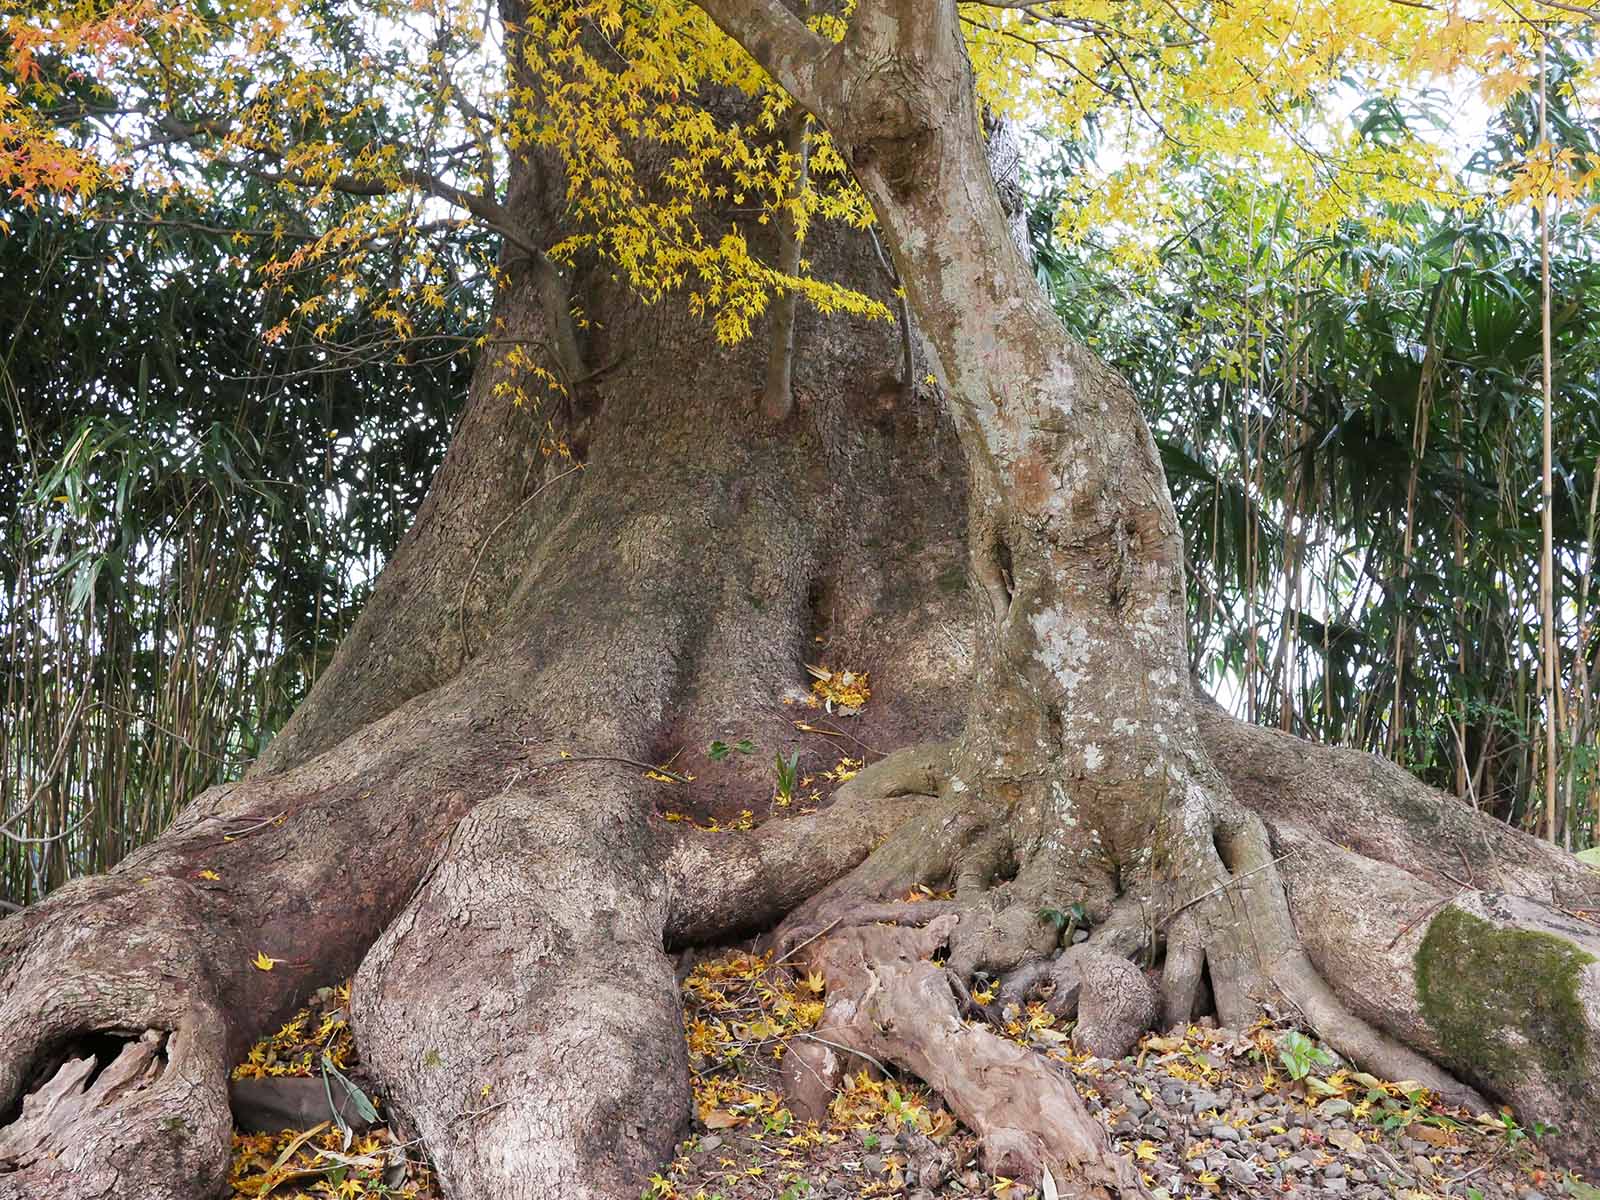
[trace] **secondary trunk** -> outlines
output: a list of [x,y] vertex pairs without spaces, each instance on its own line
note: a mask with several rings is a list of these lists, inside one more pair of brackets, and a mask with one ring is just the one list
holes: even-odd
[[[1151,435],[1127,386],[1064,332],[1013,243],[992,183],[955,1],[863,0],[838,44],[813,35],[778,2],[701,1],[830,130],[874,205],[921,331],[928,340],[969,471],[969,573],[981,585],[975,624],[975,691],[935,812],[903,831],[791,921],[791,939],[829,922],[884,918],[882,902],[915,883],[954,883],[957,919],[941,938],[957,993],[976,969],[1000,974],[1016,999],[1050,973],[1060,994],[1083,995],[1095,1036],[1106,1045],[1105,1012],[1145,1013],[1110,970],[1101,954],[1164,956],[1160,1008],[1167,1024],[1188,1019],[1208,981],[1221,1020],[1243,1028],[1269,999],[1299,1010],[1334,1046],[1381,1074],[1422,1080],[1456,1103],[1483,1104],[1472,1083],[1578,1113],[1594,1112],[1594,1085],[1556,1067],[1580,1041],[1591,1055],[1600,974],[1593,970],[1596,928],[1541,901],[1483,899],[1475,878],[1408,944],[1419,917],[1386,940],[1390,975],[1411,985],[1418,1002],[1382,1013],[1356,988],[1327,928],[1295,921],[1310,893],[1345,916],[1345,947],[1372,953],[1391,914],[1365,911],[1355,887],[1316,890],[1310,883],[1415,869],[1425,880],[1429,855],[1408,845],[1419,824],[1443,823],[1438,796],[1413,797],[1405,845],[1377,842],[1377,855],[1306,876],[1321,839],[1306,829],[1262,819],[1271,795],[1246,803],[1214,765],[1188,677],[1182,541]],[[1097,1133],[1071,1124],[1023,1131],[1024,1151],[1089,1188],[1129,1188]],[[1548,963],[1571,1033],[1529,1033],[1538,1022],[1515,993],[1514,946],[1525,935]],[[1594,876],[1523,841],[1514,854],[1563,879],[1584,905],[1596,897]],[[1089,947],[1057,955],[1060,924],[1045,917],[1081,902],[1095,928]],[[1003,1123],[984,1143],[997,1169],[1017,1171],[1019,1131]],[[1471,1010],[1499,1027],[1493,1051],[1463,1042]],[[899,1048],[874,1045],[907,1065],[919,1061],[921,1037],[900,1021]],[[1533,1070],[1505,1048],[1521,1039],[1556,1042]],[[1355,805],[1376,813],[1381,783]],[[1221,744],[1236,749],[1241,736],[1222,726]]]

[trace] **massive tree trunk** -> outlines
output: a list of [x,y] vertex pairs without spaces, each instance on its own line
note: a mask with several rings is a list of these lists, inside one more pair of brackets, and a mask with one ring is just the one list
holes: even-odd
[[[601,369],[557,411],[516,405],[515,392],[540,392],[513,351],[550,342],[549,280],[510,253],[493,342],[426,503],[332,667],[247,779],[201,795],[164,836],[103,876],[75,882],[0,928],[0,1197],[205,1195],[220,1187],[228,1160],[227,1070],[249,1043],[320,987],[357,971],[353,1018],[365,1060],[427,1145],[453,1196],[635,1195],[687,1122],[686,1068],[669,947],[763,927],[858,861],[910,808],[926,774],[913,755],[867,771],[823,814],[800,814],[749,834],[707,834],[665,821],[662,812],[767,814],[774,754],[797,748],[808,771],[950,730],[966,659],[962,466],[937,415],[910,403],[899,382],[901,335],[887,323],[797,321],[791,413],[775,423],[759,411],[769,364],[760,341],[725,350],[679,306],[643,306],[601,273],[569,284],[593,319],[584,355]],[[866,714],[846,724],[786,704],[807,694],[806,662],[866,670],[882,681]],[[870,240],[857,235],[809,247],[820,267],[886,293]],[[552,221],[558,208],[525,175],[513,189],[528,226]],[[747,737],[760,751],[710,763],[706,743]],[[582,429],[582,467],[540,445]],[[696,778],[688,788],[644,777],[655,762]]]
[[[1131,956],[1162,956],[1164,1020],[1188,1017],[1207,979],[1224,1021],[1244,1023],[1263,1002],[1284,1001],[1364,1064],[1476,1102],[1475,1088],[1562,1124],[1574,1153],[1592,1155],[1600,1052],[1600,939],[1581,913],[1600,906],[1600,881],[1567,855],[1484,820],[1383,763],[1241,725],[1193,697],[1186,667],[1181,539],[1148,431],[1126,386],[1062,332],[1012,245],[988,175],[952,4],[895,23],[864,0],[844,47],[820,45],[775,5],[709,6],[840,139],[877,208],[946,400],[906,394],[894,328],[800,316],[787,416],[763,416],[767,338],[726,350],[679,310],[638,304],[601,273],[571,280],[594,329],[580,351],[599,372],[576,389],[562,419],[585,430],[582,470],[540,452],[544,417],[511,403],[512,347],[558,343],[548,266],[509,256],[496,339],[424,509],[334,666],[249,779],[202,795],[159,842],[0,926],[0,1197],[206,1195],[220,1187],[227,1161],[227,1064],[310,991],[356,970],[354,1028],[394,1110],[424,1139],[451,1197],[634,1196],[687,1122],[687,1073],[669,950],[777,927],[823,970],[839,1035],[935,1080],[1002,1170],[1133,1194],[1141,1188],[1064,1081],[960,1020],[969,975],[988,969],[1017,994],[1048,976],[1082,994],[1086,1030],[1113,1041],[1138,1029],[1103,1021]],[[744,835],[688,831],[662,814],[764,810],[773,752],[798,746],[815,767],[865,744],[874,762],[819,812],[772,820]],[[833,738],[798,730],[787,707],[816,661],[873,672],[873,702]],[[864,238],[807,243],[818,267],[870,289],[880,273]],[[911,883],[955,887],[954,901],[917,906],[921,928],[867,927]],[[556,220],[556,192],[519,177],[512,205],[534,229]],[[1089,943],[1063,952],[1046,911],[1083,903],[1094,925]],[[744,736],[762,753],[710,763],[705,744]],[[1556,1000],[1530,1000],[1519,978],[1531,962]],[[976,1085],[992,1069],[1016,1082],[1005,1103]],[[648,779],[642,766],[667,762],[692,785]]]

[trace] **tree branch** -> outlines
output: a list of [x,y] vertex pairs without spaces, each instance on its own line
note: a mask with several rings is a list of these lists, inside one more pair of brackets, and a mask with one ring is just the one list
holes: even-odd
[[697,5],[726,33],[740,43],[796,102],[820,117],[819,106],[823,98],[818,77],[818,68],[822,59],[832,48],[831,44],[811,30],[779,0],[696,0]]

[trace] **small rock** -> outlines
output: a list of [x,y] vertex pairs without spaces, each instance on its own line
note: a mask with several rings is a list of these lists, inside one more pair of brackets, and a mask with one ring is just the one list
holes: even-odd
[[1287,1171],[1298,1172],[1307,1170],[1311,1165],[1308,1161],[1297,1156],[1293,1156],[1283,1161],[1282,1166]]
[[1342,1164],[1336,1162],[1328,1165],[1323,1168],[1323,1176],[1325,1180],[1330,1180],[1344,1177],[1346,1174],[1346,1167]]
[[1203,1090],[1193,1093],[1190,1102],[1191,1112],[1200,1113],[1210,1110],[1219,1110],[1225,1107],[1225,1101],[1215,1093]]
[[697,1146],[698,1151],[703,1152],[714,1150],[721,1146],[723,1142],[721,1135],[715,1134],[709,1134],[699,1139]]
[[1242,1185],[1249,1186],[1256,1184],[1258,1180],[1258,1170],[1252,1163],[1241,1161],[1231,1163],[1228,1169],[1228,1175],[1233,1181]]
[[863,1157],[862,1162],[862,1169],[869,1174],[883,1174],[885,1167],[885,1159],[879,1154],[870,1154]]
[[[275,1132],[285,1129],[307,1129],[321,1121],[329,1121],[334,1115],[329,1106],[330,1089],[321,1078],[281,1076],[262,1079],[232,1080],[229,1085],[229,1099],[235,1122],[240,1129],[251,1132]],[[361,1116],[350,1093],[342,1088],[333,1088],[332,1096],[339,1115],[357,1132],[364,1132],[372,1123]]]
[[1332,1098],[1322,1103],[1316,1110],[1319,1117],[1324,1120],[1330,1120],[1350,1114],[1353,1110],[1353,1104],[1341,1098]]
[[1360,1158],[1365,1157],[1367,1150],[1367,1145],[1355,1131],[1344,1129],[1329,1130],[1327,1137],[1328,1142],[1354,1157]]
[[1348,1182],[1342,1177],[1335,1178],[1325,1178],[1322,1185],[1324,1191],[1328,1193],[1337,1194],[1342,1194],[1348,1190]]
[[1210,1126],[1209,1134],[1214,1140],[1225,1142],[1239,1142],[1242,1136],[1238,1130],[1228,1125],[1218,1124]]

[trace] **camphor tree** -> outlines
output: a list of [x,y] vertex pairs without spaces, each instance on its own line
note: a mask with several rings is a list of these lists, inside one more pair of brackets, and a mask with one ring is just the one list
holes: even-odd
[[[1443,158],[1419,141],[1376,146],[1340,133],[1316,102],[1352,78],[1404,77],[1473,56],[1497,88],[1525,83],[1528,38],[1517,17],[1354,0],[1305,16],[1294,6],[961,6],[946,0],[865,0],[825,13],[765,0],[525,6],[502,3],[503,75],[467,49],[471,13],[387,8],[108,5],[10,18],[6,169],[26,187],[88,190],[118,164],[153,188],[228,188],[239,177],[300,190],[310,214],[336,194],[372,201],[288,260],[327,262],[328,286],[300,310],[336,337],[342,262],[449,213],[485,222],[504,239],[493,316],[452,449],[361,618],[303,705],[245,779],[204,792],[158,841],[0,924],[0,1196],[206,1195],[226,1170],[228,1064],[309,989],[355,970],[352,1024],[391,1105],[420,1136],[452,1196],[632,1196],[686,1126],[689,1100],[671,950],[764,931],[826,976],[831,1037],[924,1076],[980,1135],[989,1167],[1087,1195],[1143,1194],[1064,1079],[962,1019],[977,970],[1012,997],[1048,979],[1080,1009],[1079,1035],[1105,1054],[1208,1005],[1237,1028],[1266,1006],[1297,1014],[1358,1064],[1474,1106],[1491,1097],[1563,1126],[1568,1153],[1595,1156],[1600,1047],[1600,879],[1561,851],[1492,822],[1380,760],[1240,724],[1196,693],[1186,664],[1183,543],[1149,431],[1127,386],[1066,334],[1031,278],[994,184],[983,114],[1051,110],[1062,129],[1127,108],[1154,130],[1146,152],[1093,179],[1070,220],[1164,220],[1156,195],[1163,171],[1268,169],[1300,189],[1310,221],[1348,217],[1363,188],[1417,201],[1452,197]],[[744,804],[765,783],[741,755],[687,770],[710,739],[740,732],[769,749],[801,736],[781,699],[816,658],[871,671],[878,692],[846,735],[887,751],[817,811],[726,834],[664,822],[663,804]],[[423,249],[414,277],[396,282],[395,321],[433,285]],[[1056,914],[1081,903],[1090,940],[1062,950]],[[1588,186],[1571,163],[1536,177],[1543,191]],[[893,905],[917,883],[952,889],[951,899]],[[1132,964],[1160,963],[1158,992]]]

